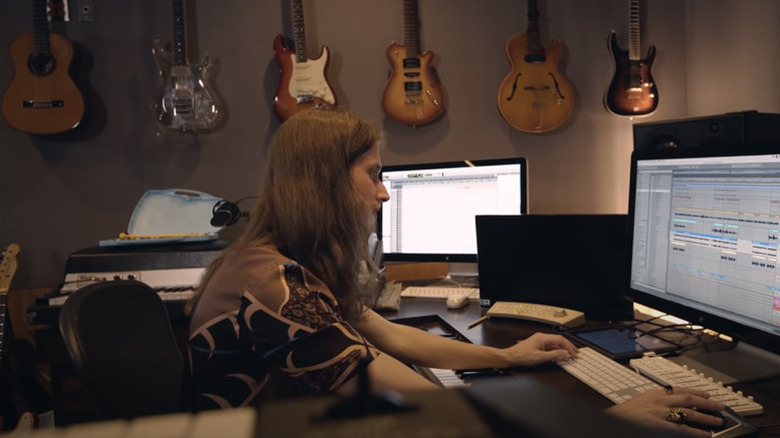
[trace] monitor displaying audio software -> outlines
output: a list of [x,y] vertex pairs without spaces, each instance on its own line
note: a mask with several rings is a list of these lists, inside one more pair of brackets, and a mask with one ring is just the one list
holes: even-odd
[[778,265],[778,240],[780,236],[780,143],[766,145],[750,145],[635,151],[632,156],[629,204],[629,295],[637,302],[775,353],[780,353],[780,269]]
[[379,234],[382,238],[385,261],[428,261],[465,262],[473,264],[476,275],[477,247],[475,217],[482,214],[509,215],[527,214],[527,167],[525,158],[509,158],[507,159],[463,161],[386,166],[382,168],[381,177],[390,195],[390,200],[383,205],[379,219]]

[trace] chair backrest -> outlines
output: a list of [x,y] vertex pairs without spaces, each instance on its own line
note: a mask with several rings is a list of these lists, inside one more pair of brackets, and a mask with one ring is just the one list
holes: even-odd
[[130,280],[118,280],[92,284],[73,292],[61,309],[59,324],[64,341],[87,391],[107,419],[128,418],[182,411],[183,358],[165,307],[160,297],[146,283]]

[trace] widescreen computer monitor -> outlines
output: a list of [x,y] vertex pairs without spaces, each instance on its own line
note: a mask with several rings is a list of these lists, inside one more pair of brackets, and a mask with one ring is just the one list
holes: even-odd
[[384,260],[389,261],[428,261],[449,262],[451,267],[450,274],[455,270],[464,270],[454,274],[477,275],[477,245],[475,216],[484,214],[501,215],[527,214],[527,163],[523,157],[505,159],[464,161],[384,166],[380,175],[391,199],[383,205],[379,217],[379,233],[383,244]]
[[780,353],[780,271],[778,260],[778,239],[780,235],[780,143],[768,145],[745,145],[635,151],[632,156],[628,220],[630,297],[637,302],[774,353]]

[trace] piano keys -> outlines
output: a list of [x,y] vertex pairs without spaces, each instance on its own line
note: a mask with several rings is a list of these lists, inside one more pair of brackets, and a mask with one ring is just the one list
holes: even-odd
[[70,293],[92,283],[117,279],[132,279],[144,282],[154,289],[166,303],[176,303],[174,307],[168,306],[169,312],[175,315],[183,313],[183,304],[193,295],[201,277],[210,263],[227,247],[228,243],[224,241],[212,241],[175,244],[153,244],[86,248],[70,254],[66,262],[64,279],[60,287],[52,293],[36,300],[35,304],[28,309],[28,321],[32,324],[56,324],[59,314],[59,309],[69,297]]

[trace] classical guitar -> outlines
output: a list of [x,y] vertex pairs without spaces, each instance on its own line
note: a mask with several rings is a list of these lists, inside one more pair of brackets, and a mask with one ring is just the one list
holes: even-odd
[[540,15],[536,0],[528,0],[528,25],[526,34],[516,34],[509,38],[505,47],[505,53],[512,67],[510,72],[501,83],[498,93],[498,108],[505,121],[518,130],[528,133],[544,133],[561,126],[570,116],[574,107],[573,86],[559,71],[557,65],[561,56],[562,46],[560,41],[553,39],[547,47],[543,47],[540,41],[539,19]]
[[604,103],[607,110],[613,114],[621,116],[637,116],[650,114],[656,110],[659,100],[657,88],[652,77],[651,70],[655,55],[655,46],[649,47],[645,58],[641,58],[640,25],[640,7],[639,0],[629,0],[629,39],[628,50],[622,50],[617,41],[616,33],[612,31],[608,38],[608,46],[615,65],[615,73],[604,98]]
[[188,61],[186,45],[186,32],[184,0],[173,0],[173,38],[170,49],[158,39],[153,42],[153,51],[159,71],[161,88],[155,107],[156,118],[160,125],[171,130],[196,132],[216,129],[222,120],[223,110],[217,96],[211,85],[212,66],[207,53],[199,64],[195,64]]
[[277,34],[273,42],[273,48],[276,60],[280,69],[280,79],[276,91],[272,110],[280,121],[284,121],[294,114],[305,109],[316,107],[335,107],[337,103],[336,97],[326,77],[326,72],[329,61],[329,50],[327,46],[323,46],[319,56],[315,59],[308,59],[307,54],[303,0],[291,0],[292,15],[293,47],[289,46],[282,35]]
[[49,31],[49,25],[46,0],[33,0],[33,32],[19,35],[10,44],[9,50],[15,73],[3,96],[2,103],[2,114],[8,124],[19,131],[35,134],[55,134],[71,130],[80,124],[83,118],[85,106],[82,94],[71,78],[69,70],[74,54],[74,48],[70,41],[62,35]]
[[417,0],[404,0],[403,4],[404,24],[404,44],[392,43],[387,50],[387,55],[392,69],[382,97],[382,108],[387,116],[403,124],[415,126],[431,122],[443,114],[445,108],[443,95],[439,81],[431,65],[434,54],[429,51],[421,53],[420,48],[418,6]]

